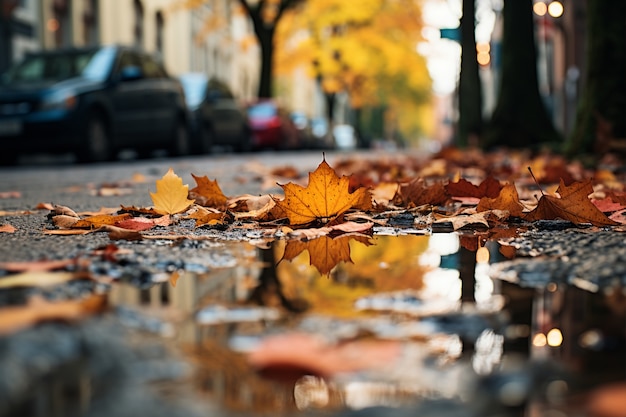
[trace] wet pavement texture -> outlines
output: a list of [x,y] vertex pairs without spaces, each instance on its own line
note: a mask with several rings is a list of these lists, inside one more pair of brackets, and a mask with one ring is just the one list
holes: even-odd
[[[72,260],[58,272],[75,274],[67,281],[45,285],[0,287],[0,309],[21,308],[34,299],[55,302],[85,300],[95,295],[105,299],[105,310],[76,319],[41,319],[35,324],[0,335],[0,416],[121,416],[142,415],[167,416],[416,416],[592,416],[589,397],[598,389],[626,379],[626,254],[623,234],[583,228],[561,221],[538,222],[512,237],[485,241],[477,231],[454,233],[414,229],[415,217],[407,213],[386,227],[375,227],[367,243],[354,238],[348,244],[351,262],[341,262],[327,278],[311,266],[307,252],[285,261],[286,243],[276,236],[268,239],[258,230],[223,231],[218,228],[194,228],[191,220],[153,233],[171,233],[172,239],[112,242],[104,233],[79,236],[45,236],[41,232],[50,225],[45,213],[36,211],[31,214],[4,217],[19,230],[0,239],[0,261]],[[14,274],[0,270],[0,286]]]

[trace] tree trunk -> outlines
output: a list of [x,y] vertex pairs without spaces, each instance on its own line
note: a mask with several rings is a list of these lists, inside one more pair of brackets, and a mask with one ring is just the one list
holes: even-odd
[[613,139],[626,139],[626,1],[589,0],[587,7],[587,53],[586,62],[587,68],[584,89],[578,108],[575,128],[567,144],[566,149],[569,154],[579,154],[594,151],[602,153]]
[[533,29],[532,0],[505,0],[503,10],[503,26],[501,82],[496,106],[491,120],[482,138],[483,147],[506,146],[516,148],[538,148],[543,144],[561,145],[561,137],[552,124],[540,95],[538,85],[536,48]]
[[259,83],[258,98],[268,98],[272,97],[272,73],[274,50],[273,40],[274,36],[274,28],[273,26],[269,28],[261,25],[262,27],[257,29],[255,26],[255,31],[260,44],[261,54],[261,70]]
[[459,87],[459,132],[458,143],[461,147],[470,144],[476,144],[482,130],[482,96],[478,62],[477,62],[475,34],[475,0],[463,0],[463,15],[461,19],[461,38],[462,54]]

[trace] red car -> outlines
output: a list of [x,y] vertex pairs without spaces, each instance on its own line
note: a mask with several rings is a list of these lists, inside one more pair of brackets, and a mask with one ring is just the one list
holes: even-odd
[[249,123],[253,134],[253,146],[257,149],[272,149],[276,150],[287,149],[295,149],[300,147],[298,130],[289,116],[288,112],[272,100],[263,100],[248,106],[247,110]]

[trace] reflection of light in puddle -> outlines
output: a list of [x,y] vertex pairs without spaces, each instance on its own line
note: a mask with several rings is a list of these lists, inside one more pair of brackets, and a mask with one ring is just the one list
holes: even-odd
[[546,336],[546,340],[548,345],[552,347],[557,347],[561,345],[563,341],[563,337],[561,332],[559,328],[554,328],[550,330]]
[[476,341],[475,346],[475,353],[472,358],[472,367],[479,375],[486,375],[493,371],[494,367],[500,363],[502,358],[504,337],[495,333],[491,330],[484,330]]
[[426,299],[436,298],[443,299],[450,301],[459,301],[461,294],[461,281],[459,278],[459,271],[450,269],[437,268],[424,274],[424,280],[425,286],[421,293],[421,296]]
[[312,408],[322,408],[329,404],[330,397],[329,388],[324,379],[312,376],[304,376],[297,381],[294,388],[294,398],[297,408],[301,410]]
[[428,250],[436,253],[441,256],[450,255],[455,253],[459,251],[460,245],[460,241],[458,235],[451,233],[443,233],[439,234],[434,234],[429,237],[429,241]]

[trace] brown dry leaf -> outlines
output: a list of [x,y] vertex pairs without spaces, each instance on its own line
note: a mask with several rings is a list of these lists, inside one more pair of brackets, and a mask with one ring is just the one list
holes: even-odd
[[446,189],[449,194],[454,197],[465,197],[484,198],[482,197],[496,198],[499,194],[502,187],[499,181],[491,176],[489,176],[477,186],[462,178],[457,182],[451,182],[446,185]]
[[83,320],[86,314],[91,314],[102,311],[106,308],[106,296],[102,295],[92,295],[88,297],[80,300],[76,300],[55,302],[49,302],[40,297],[31,297],[27,305],[16,307],[6,307],[0,310],[0,335],[4,335],[12,333],[36,324],[43,321],[52,320]]
[[134,231],[143,231],[148,230],[154,227],[155,223],[154,219],[150,219],[143,217],[133,217],[116,222],[114,225],[121,228]]
[[0,225],[0,233],[14,233],[17,229],[13,226],[9,224],[2,224],[4,225]]
[[450,217],[446,217],[436,221],[435,223],[443,223],[448,222],[452,224],[453,230],[458,230],[467,227],[475,227],[479,225],[489,228],[491,223],[505,221],[509,216],[509,212],[502,210],[490,210],[468,215],[459,215]]
[[187,216],[185,217],[188,219],[194,219],[196,223],[195,226],[199,227],[207,225],[209,226],[221,224],[225,224],[226,220],[227,214],[214,209],[208,209],[201,206],[196,206],[195,211]]
[[352,262],[350,255],[350,241],[355,240],[367,245],[371,244],[369,236],[357,234],[347,234],[332,238],[328,236],[323,236],[307,241],[295,240],[291,240],[287,242],[283,256],[281,260],[292,260],[305,250],[309,252],[310,264],[316,268],[322,275],[328,275],[335,266],[340,262]]
[[50,211],[54,210],[54,205],[50,203],[38,203],[35,208],[37,210],[50,210]]
[[188,199],[189,190],[187,185],[183,185],[182,179],[174,173],[171,167],[166,174],[161,179],[156,181],[156,187],[157,191],[154,193],[150,193],[154,206],[155,211],[160,214],[176,214],[187,210],[195,201]]
[[93,231],[104,232],[108,232],[108,235],[111,240],[118,240],[137,241],[143,239],[143,235],[138,231],[126,229],[112,225],[104,225],[99,228]]
[[538,203],[537,207],[526,215],[525,219],[529,221],[544,220],[550,220],[559,218],[570,221],[575,224],[590,223],[596,226],[606,226],[617,225],[618,223],[610,219],[595,206],[588,197],[593,191],[591,180],[588,180],[575,182],[566,187],[562,179],[556,192],[562,197],[546,195],[542,195]]
[[98,215],[85,218],[76,222],[72,226],[72,228],[86,228],[90,229],[94,228],[98,228],[105,225],[114,225],[117,223],[127,220],[132,217],[129,213],[125,213],[118,215]]
[[222,208],[224,207],[228,199],[223,193],[216,180],[209,180],[207,176],[200,177],[193,174],[191,174],[198,185],[191,190],[190,191],[190,197],[194,198],[197,204],[207,207]]
[[72,216],[64,215],[60,214],[53,217],[52,220],[55,226],[56,226],[63,229],[69,229],[73,228],[76,223],[80,220],[80,218]]
[[54,204],[52,210],[52,215],[62,215],[79,218],[80,216],[74,211],[68,207]]
[[123,206],[122,204],[120,212],[127,212],[136,215],[144,215],[149,216],[158,217],[162,216],[162,214],[158,212],[153,208],[144,208],[132,206]]
[[272,196],[268,194],[259,196],[245,195],[230,199],[228,202],[228,206],[230,211],[234,212],[235,219],[249,219],[264,220],[268,218],[276,206],[276,202]]
[[477,208],[477,212],[481,212],[494,209],[507,210],[511,216],[518,217],[522,217],[524,208],[520,201],[515,184],[506,184],[500,191],[499,195],[495,198],[483,197],[478,204]]
[[449,197],[444,186],[441,182],[437,182],[429,186],[426,186],[424,180],[420,178],[418,178],[405,185],[401,186],[398,194],[401,201],[399,202],[404,206],[420,206],[428,204],[431,205],[441,205],[445,204]]
[[291,225],[302,225],[314,222],[326,223],[333,220],[351,208],[367,210],[372,207],[371,193],[366,188],[360,188],[349,194],[349,178],[345,176],[339,178],[335,172],[324,160],[315,171],[309,174],[309,183],[306,188],[293,183],[282,185],[285,195],[285,200],[275,202],[285,213]]

